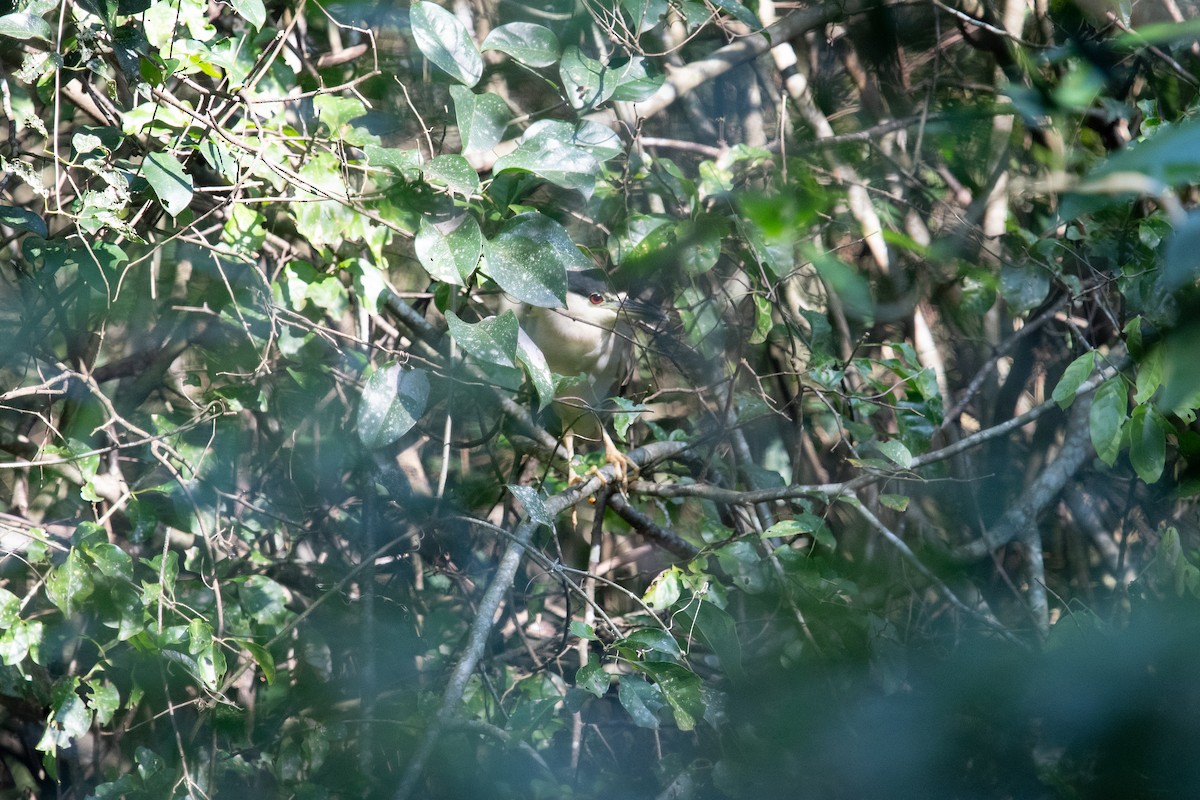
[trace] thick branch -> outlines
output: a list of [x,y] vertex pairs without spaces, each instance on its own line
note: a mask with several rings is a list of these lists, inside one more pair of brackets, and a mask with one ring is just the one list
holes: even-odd
[[997,524],[987,531],[982,538],[955,550],[956,557],[963,560],[976,560],[1012,541],[1020,539],[1024,542],[1036,533],[1037,517],[1061,492],[1071,478],[1094,453],[1089,432],[1089,411],[1091,404],[1091,395],[1076,398],[1058,457],[1032,482]]

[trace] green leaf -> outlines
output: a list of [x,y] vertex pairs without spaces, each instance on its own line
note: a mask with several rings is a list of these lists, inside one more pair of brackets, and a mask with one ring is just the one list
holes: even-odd
[[391,148],[382,147],[375,145],[368,145],[363,148],[368,161],[372,167],[383,169],[389,169],[409,180],[416,180],[421,174],[421,160],[420,155],[415,149]]
[[445,314],[451,335],[464,351],[482,361],[502,366],[513,367],[517,349],[518,323],[514,312],[509,310],[497,317],[489,317],[472,324],[464,322],[452,310],[447,310]]
[[458,86],[450,86],[450,92],[454,103],[457,123],[459,127],[462,141],[462,153],[490,150],[500,141],[512,115],[507,105],[501,97],[493,93],[476,94],[466,87]]
[[686,623],[687,629],[700,639],[719,659],[724,670],[732,677],[740,677],[743,673],[741,644],[737,632],[737,625],[734,619],[728,612],[711,602],[701,602],[696,607],[695,615],[690,612],[693,606],[689,606],[682,614],[682,620]]
[[1130,460],[1139,477],[1146,483],[1154,483],[1161,477],[1165,462],[1166,435],[1170,429],[1168,421],[1151,405],[1137,405],[1131,416],[1129,426],[1130,448]]
[[1095,365],[1095,351],[1088,351],[1074,360],[1066,369],[1052,393],[1052,399],[1064,410],[1070,407],[1074,402],[1077,390],[1090,377]]
[[388,445],[396,441],[413,427],[424,412],[428,401],[429,389],[428,377],[424,371],[419,369],[406,369],[394,363],[375,371],[365,382],[356,425],[359,437],[365,446],[372,449]]
[[452,192],[468,197],[478,194],[480,187],[478,175],[467,160],[461,155],[452,154],[435,157],[422,166],[425,179],[432,184],[444,186]]
[[429,61],[459,82],[469,87],[475,85],[482,76],[483,66],[482,57],[466,29],[453,14],[426,0],[417,0],[410,6],[410,20],[416,44]]
[[620,5],[625,12],[632,24],[632,28],[639,34],[645,33],[657,26],[665,14],[670,10],[670,6],[666,0],[621,0]]
[[637,675],[622,675],[618,680],[618,696],[621,703],[628,713],[636,726],[655,730],[659,726],[656,711],[664,706],[662,695],[658,689]]
[[263,225],[265,218],[253,206],[238,203],[233,205],[222,231],[221,241],[245,258],[248,263],[255,263],[266,237],[266,231]]
[[616,81],[605,65],[583,53],[576,46],[569,46],[563,52],[559,66],[560,73],[566,98],[572,107],[578,110],[594,108],[611,97],[616,87]]
[[628,429],[650,408],[623,397],[616,397],[611,400],[615,409],[611,415],[612,427],[620,441],[627,442]]
[[656,611],[664,611],[672,607],[680,598],[682,591],[682,583],[680,579],[680,573],[678,567],[671,567],[659,573],[643,595],[644,602],[652,609]]
[[463,285],[478,266],[483,252],[483,235],[475,218],[469,214],[464,214],[444,222],[433,222],[427,217],[422,217],[419,229],[414,240],[414,250],[421,264],[432,278],[456,285]]
[[[605,161],[624,154],[626,148],[619,135],[612,129],[591,120],[584,119],[579,122],[573,134],[568,140],[572,144],[588,151],[599,161]],[[546,123],[559,122],[554,120],[545,120],[530,126],[526,133],[526,137],[532,135],[539,124]]]
[[544,409],[555,397],[553,374],[543,353],[523,329],[518,331],[518,358],[521,362],[535,389],[539,402],[539,410]]
[[197,618],[190,621],[188,628],[188,652],[192,655],[196,655],[211,649],[213,644],[213,628],[202,618]]
[[508,485],[506,490],[521,503],[528,518],[537,524],[545,526],[554,530],[554,518],[547,510],[542,496],[537,489],[528,486]]
[[903,469],[908,469],[912,466],[913,457],[910,451],[903,443],[898,440],[893,439],[891,440],[877,442],[876,447],[883,455]]
[[320,94],[312,100],[314,111],[319,122],[329,129],[331,135],[335,138],[342,138],[348,131],[351,121],[367,114],[367,109],[362,100],[356,97],[348,97],[326,94]]
[[261,575],[251,575],[243,581],[239,587],[239,594],[243,608],[259,624],[270,627],[281,625],[289,619],[289,613],[286,608],[288,593],[280,584],[268,577]]
[[1156,404],[1182,417],[1194,417],[1194,409],[1200,407],[1200,370],[1196,369],[1196,355],[1200,350],[1200,326],[1188,324],[1169,331],[1156,348],[1162,351],[1163,373],[1161,393]]
[[599,637],[596,634],[593,626],[582,622],[578,620],[572,620],[569,625],[569,630],[572,635],[590,641],[599,641]]
[[497,235],[485,244],[486,272],[502,289],[519,301],[543,307],[560,308],[565,306],[568,270],[587,270],[595,267],[578,249],[562,226],[539,212],[527,212],[508,220]]
[[600,171],[599,163],[591,153],[563,138],[561,129],[542,128],[531,137],[523,138],[514,152],[497,160],[493,169],[497,175],[507,170],[518,170],[530,172],[556,185],[579,192],[586,198],[590,198],[594,190],[596,178]]
[[25,231],[30,232],[44,239],[48,236],[48,229],[44,220],[38,215],[28,210],[10,206],[0,206],[0,225],[9,227],[17,231]]
[[680,648],[674,637],[660,628],[641,628],[616,642],[617,646],[629,648],[640,651],[652,651],[672,657],[678,657],[681,653]]
[[262,0],[231,0],[232,5],[235,12],[246,20],[257,30],[261,30],[266,21],[266,10]]
[[529,66],[539,68],[549,67],[557,62],[559,57],[559,42],[555,34],[547,28],[537,24],[525,22],[515,22],[501,25],[493,29],[484,40],[482,50],[495,50],[506,54],[518,61]]
[[1128,401],[1126,388],[1123,380],[1118,376],[1107,380],[1097,391],[1089,412],[1089,429],[1092,442],[1101,460],[1109,466],[1113,465],[1119,452],[1121,437],[1121,430],[1126,420]]
[[665,76],[651,74],[647,69],[647,60],[641,57],[633,57],[622,64],[610,66],[606,80],[614,81],[616,85],[611,97],[614,101],[641,102],[652,96],[663,84]]
[[111,297],[117,286],[122,266],[130,261],[127,255],[117,244],[102,241],[98,241],[91,244],[89,251],[80,254],[81,259],[78,268],[80,277],[91,289],[104,296]]
[[899,512],[903,512],[907,509],[910,499],[908,496],[895,494],[880,494],[878,499],[883,506]]
[[869,284],[861,273],[831,254],[813,252],[810,257],[821,277],[841,299],[847,312],[857,317],[866,318],[871,314],[873,306]]
[[174,217],[179,215],[190,205],[193,195],[193,185],[191,176],[186,173],[179,161],[168,153],[157,152],[148,154],[142,163],[142,173],[167,213]]
[[236,644],[246,650],[251,656],[259,668],[268,685],[273,684],[277,673],[275,663],[272,655],[266,648],[253,642],[242,640],[236,640]]
[[166,768],[166,763],[164,759],[152,750],[143,746],[138,746],[135,752],[135,758],[137,765],[137,770],[140,777],[145,780],[162,771]]
[[1046,270],[1036,267],[1014,266],[1006,265],[1001,268],[1000,292],[1014,313],[1029,311],[1043,302],[1050,289],[1050,277]]
[[7,589],[0,587],[0,629],[8,629],[18,622],[20,609],[20,598]]
[[702,682],[698,675],[678,664],[662,662],[643,662],[635,665],[652,677],[672,711],[677,726],[680,730],[687,731],[694,729],[696,722],[703,717],[705,706],[700,690]]
[[109,723],[120,706],[120,696],[117,688],[107,683],[96,684],[93,679],[87,683],[91,691],[88,703],[94,711],[96,722],[101,725],[105,725]]
[[762,533],[760,538],[788,538],[800,535],[810,535],[821,544],[826,544],[831,548],[836,546],[836,542],[829,531],[825,520],[819,516],[809,513],[802,513],[791,519],[777,522]]
[[65,615],[70,615],[85,601],[92,595],[94,587],[89,568],[78,549],[73,548],[64,563],[52,570],[46,582],[46,593],[49,600]]
[[591,659],[587,664],[577,670],[576,677],[576,686],[581,689],[590,693],[599,699],[607,692],[610,681],[609,676],[600,663]]
[[69,747],[75,739],[85,734],[92,723],[93,713],[76,692],[79,682],[78,678],[60,680],[53,688],[49,714],[43,736],[36,746],[39,751],[52,752],[59,748]]
[[44,632],[43,623],[37,621],[31,622],[19,621],[0,636],[0,658],[6,666],[13,666],[18,664],[31,654],[35,661],[38,659],[38,650],[43,640]]
[[133,579],[133,567],[131,558],[126,552],[116,545],[106,542],[88,544],[83,547],[84,551],[91,559],[100,573],[108,577],[123,580],[131,583]]
[[53,34],[53,29],[47,21],[36,15],[24,12],[20,12],[0,16],[0,37],[7,37],[19,40],[24,40],[34,38],[50,42]]
[[709,0],[714,6],[729,14],[739,21],[743,23],[753,31],[760,31],[763,27],[756,15],[745,6],[732,0]]
[[1155,347],[1139,361],[1135,385],[1134,403],[1139,405],[1145,403],[1151,399],[1162,384],[1164,365],[1162,348]]

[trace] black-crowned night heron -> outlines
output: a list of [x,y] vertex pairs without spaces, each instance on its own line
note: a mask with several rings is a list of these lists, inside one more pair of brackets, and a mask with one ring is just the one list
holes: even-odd
[[631,375],[634,367],[634,320],[662,318],[657,308],[613,291],[601,280],[587,273],[571,272],[568,276],[567,307],[555,309],[527,306],[522,311],[522,329],[544,355],[551,371],[568,379],[558,383],[552,405],[562,424],[565,446],[570,460],[574,452],[573,437],[603,442],[608,462],[614,465],[618,482],[624,482],[629,461],[616,447],[606,430],[604,404]]

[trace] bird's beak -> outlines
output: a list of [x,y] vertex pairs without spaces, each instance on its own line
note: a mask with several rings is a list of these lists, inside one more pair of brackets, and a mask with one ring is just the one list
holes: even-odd
[[659,306],[641,300],[636,298],[632,298],[621,295],[619,312],[637,321],[648,323],[663,323],[668,319]]

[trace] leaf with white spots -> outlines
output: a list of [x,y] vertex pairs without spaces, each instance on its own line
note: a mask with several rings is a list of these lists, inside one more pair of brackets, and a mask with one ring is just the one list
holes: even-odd
[[451,311],[447,310],[445,314],[451,336],[467,353],[484,362],[514,368],[518,338],[518,324],[515,314],[510,310],[497,317],[488,317],[476,323],[466,323]]
[[427,406],[429,391],[429,381],[426,373],[419,369],[406,369],[398,364],[391,364],[376,371],[367,379],[363,391],[357,419],[357,429],[360,440],[369,448],[383,447],[396,441],[414,426]]

